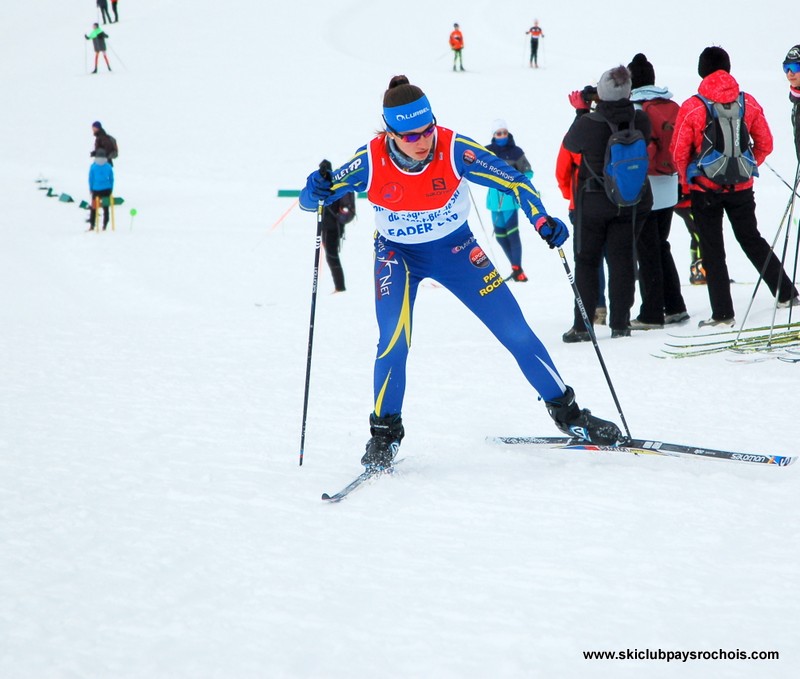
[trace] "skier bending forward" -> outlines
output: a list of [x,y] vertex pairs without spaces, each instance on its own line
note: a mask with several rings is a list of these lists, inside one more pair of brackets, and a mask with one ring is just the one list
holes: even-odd
[[466,180],[513,195],[541,237],[552,247],[560,247],[570,234],[562,221],[548,215],[532,182],[470,138],[438,125],[426,95],[403,76],[395,76],[384,94],[383,111],[385,130],[356,152],[353,158],[329,176],[318,170],[310,175],[299,199],[302,208],[311,212],[351,191],[365,191],[375,210],[376,228],[374,270],[379,339],[374,369],[374,409],[369,418],[371,436],[361,463],[367,467],[389,467],[405,434],[401,416],[406,380],[406,364],[411,338],[412,314],[418,286],[426,276],[436,280],[466,305],[513,355],[527,380],[538,392],[559,429],[571,436],[602,445],[616,444],[624,439],[616,424],[597,418],[577,405],[573,389],[565,384],[544,346],[527,323],[518,304],[499,273],[477,243],[467,221],[470,203]]

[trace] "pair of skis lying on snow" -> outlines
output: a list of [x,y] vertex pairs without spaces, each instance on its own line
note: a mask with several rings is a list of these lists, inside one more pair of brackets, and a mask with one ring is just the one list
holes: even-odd
[[[533,446],[546,449],[623,452],[639,455],[654,455],[672,457],[709,458],[764,465],[787,466],[793,463],[796,458],[791,456],[735,452],[642,439],[632,439],[620,445],[598,445],[568,437],[499,436],[486,438],[487,442],[492,444]],[[393,466],[370,468],[366,470],[340,491],[332,495],[326,493],[322,495],[322,499],[329,502],[338,502],[368,481],[380,476],[394,473],[395,467],[403,460],[396,460]]]

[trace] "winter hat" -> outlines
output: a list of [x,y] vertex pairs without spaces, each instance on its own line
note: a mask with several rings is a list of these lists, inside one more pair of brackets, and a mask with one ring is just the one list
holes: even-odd
[[716,46],[711,46],[706,48],[701,52],[698,63],[698,74],[702,79],[719,70],[725,71],[729,73],[731,68],[730,58],[728,54],[723,48]]
[[92,127],[98,129],[103,129],[102,123],[98,121],[96,121],[92,123]]
[[508,127],[505,120],[497,118],[492,123],[492,132],[491,130],[492,137],[499,130],[503,129],[507,131]]
[[620,65],[603,73],[600,78],[597,85],[598,97],[603,101],[615,101],[629,98],[631,90],[631,74],[625,66]]
[[645,55],[641,53],[637,53],[633,58],[632,62],[628,64],[628,69],[631,74],[631,86],[633,90],[643,86],[655,84],[655,74],[653,66],[647,59]]
[[784,60],[783,64],[794,63],[800,63],[800,43],[791,48],[787,54]]

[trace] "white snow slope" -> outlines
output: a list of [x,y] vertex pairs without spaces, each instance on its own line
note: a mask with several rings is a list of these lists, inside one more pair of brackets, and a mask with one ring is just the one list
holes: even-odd
[[[790,181],[796,168],[781,59],[798,38],[781,3],[698,4],[649,18],[647,7],[588,2],[553,3],[375,2],[120,2],[121,22],[107,27],[113,73],[86,74],[92,47],[82,38],[96,18],[94,3],[3,2],[0,8],[0,54],[4,100],[0,113],[0,673],[4,679],[137,679],[369,677],[499,678],[800,677],[799,470],[713,461],[508,449],[486,445],[486,435],[558,433],[511,358],[447,291],[429,284],[419,294],[409,369],[402,470],[332,507],[319,500],[358,474],[372,401],[372,361],[376,339],[371,282],[371,208],[362,200],[342,251],[349,291],[336,296],[323,263],[320,279],[304,466],[298,464],[314,253],[315,217],[293,206],[276,191],[299,188],[323,157],[340,164],[380,126],[381,96],[392,74],[405,73],[428,93],[440,123],[488,144],[492,119],[503,116],[530,159],[547,209],[567,218],[553,175],[557,147],[573,116],[566,95],[643,50],[680,102],[697,90],[696,57],[710,43],[728,48],[738,80],[763,103],[777,141],[770,165]],[[718,355],[678,362],[653,359],[669,338],[662,330],[614,342],[601,327],[600,345],[632,434],[718,448],[797,455],[796,395],[800,368],[776,360],[743,366]],[[523,262],[533,281],[512,290],[584,408],[620,420],[592,346],[560,342],[571,321],[572,292],[558,256],[525,228]],[[118,139],[116,232],[86,233],[85,212],[35,190],[43,177],[55,191],[86,200],[94,119]],[[778,651],[779,660],[588,660],[584,651],[674,652]],[[790,194],[774,173],[763,167],[756,191],[761,231],[772,241]],[[757,276],[729,234],[729,260],[741,319]],[[526,31],[536,17],[545,29],[541,70],[528,68]],[[455,20],[465,33],[464,74],[451,72],[447,36]],[[710,312],[705,288],[684,287],[693,327]],[[681,272],[688,277],[688,235],[676,218],[671,241]],[[773,300],[760,289],[747,324],[769,323]],[[503,272],[508,265],[473,213],[472,226]],[[485,227],[484,191],[472,189]]]

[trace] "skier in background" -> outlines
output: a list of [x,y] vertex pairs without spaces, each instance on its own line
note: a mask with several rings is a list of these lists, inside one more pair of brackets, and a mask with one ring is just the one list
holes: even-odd
[[[512,278],[519,282],[527,282],[528,278],[521,267],[522,247],[519,231],[518,214],[519,205],[513,195],[509,195],[491,187],[487,194],[487,207],[491,212],[495,237],[512,265]],[[513,135],[509,131],[506,122],[502,119],[496,119],[492,125],[492,139],[486,148],[530,179],[534,176],[531,167],[522,148],[516,145]]]
[[98,68],[98,62],[101,52],[110,73],[111,69],[106,53],[106,46],[105,41],[109,36],[100,28],[98,23],[93,23],[93,29],[89,34],[84,36],[88,40],[92,40],[95,52],[94,69],[91,73],[96,75]]
[[453,71],[457,71],[457,63],[461,71],[465,70],[463,66],[462,56],[462,52],[464,45],[463,35],[457,22],[453,24],[454,30],[450,33],[449,40],[450,46],[454,54],[453,67]]
[[112,5],[112,9],[114,13],[114,21],[111,23],[116,23],[119,21],[118,16],[118,10],[117,6],[118,4],[118,0],[111,0]]
[[534,24],[525,34],[530,36],[530,47],[531,51],[530,56],[530,66],[538,69],[538,56],[539,40],[545,37],[543,31],[539,25],[538,20],[534,20]]
[[600,444],[614,444],[623,439],[619,427],[578,408],[573,390],[564,383],[547,351],[528,324],[514,296],[475,239],[467,221],[470,201],[466,180],[513,195],[539,234],[551,247],[560,247],[569,236],[565,223],[548,215],[533,184],[522,174],[471,139],[438,125],[426,95],[403,76],[393,77],[383,97],[384,130],[331,175],[317,170],[310,175],[299,199],[302,210],[315,211],[320,203],[331,204],[347,192],[365,191],[375,210],[377,232],[374,243],[375,308],[380,333],[374,369],[374,407],[369,419],[371,436],[361,461],[368,469],[390,467],[405,434],[401,414],[405,391],[407,359],[411,341],[413,307],[420,282],[427,277],[437,280],[467,306],[512,354],[526,378],[545,402],[550,416],[564,433]]
[[101,19],[104,24],[108,23],[112,23],[110,15],[108,9],[108,0],[97,0],[97,6],[101,13]]

